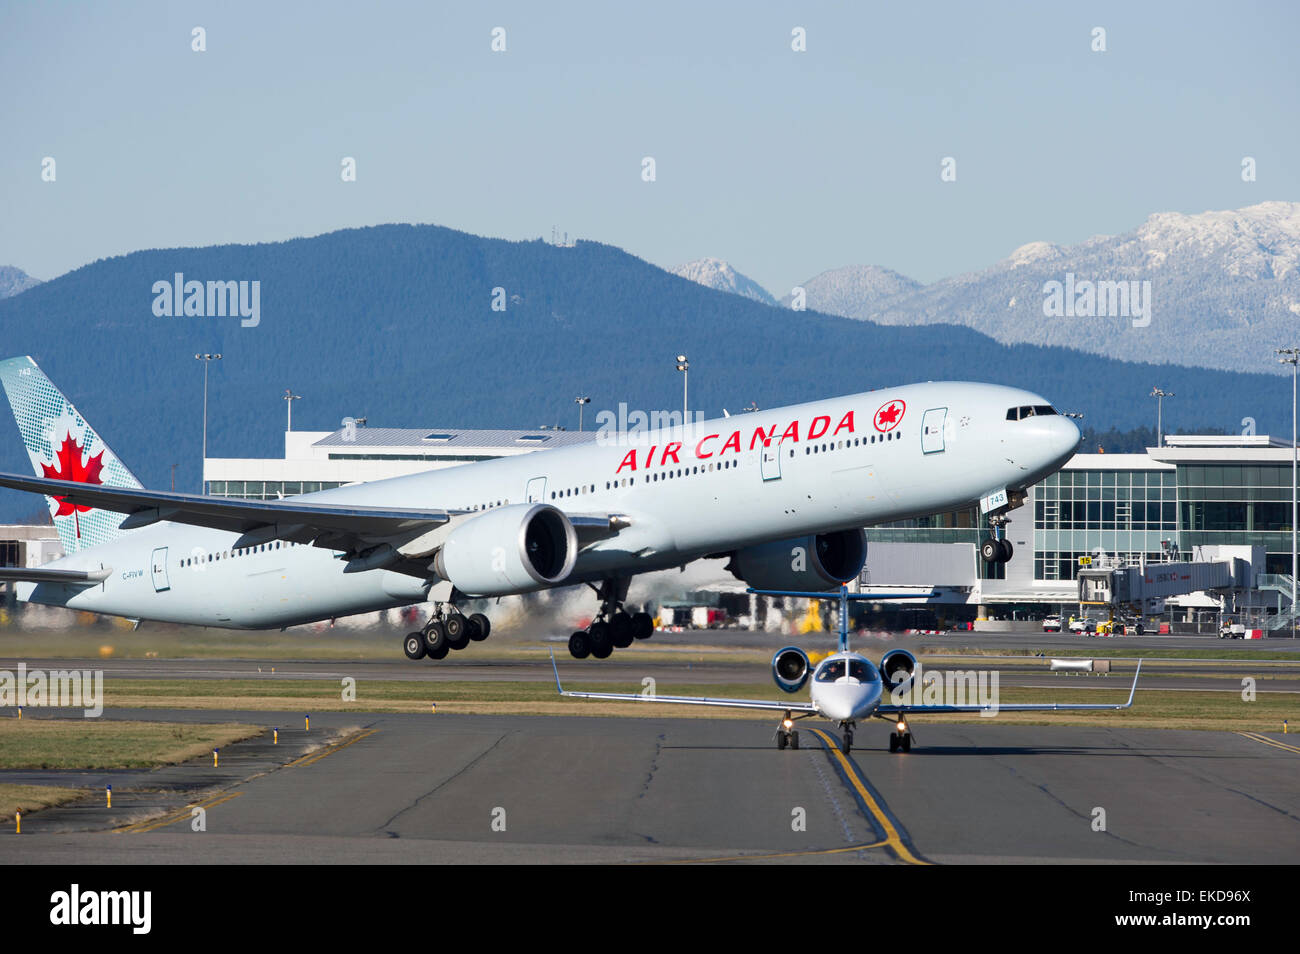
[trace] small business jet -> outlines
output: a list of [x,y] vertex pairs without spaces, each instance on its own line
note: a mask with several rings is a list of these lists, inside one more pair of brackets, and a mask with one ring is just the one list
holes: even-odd
[[[816,716],[838,723],[841,731],[840,751],[850,753],[857,723],[874,717],[893,722],[888,746],[891,753],[911,751],[913,741],[909,717],[914,714],[1023,712],[1028,711],[1092,711],[1129,709],[1133,703],[1142,663],[1139,659],[1127,703],[1090,704],[1032,703],[1008,704],[914,704],[891,701],[909,696],[917,664],[914,655],[900,648],[884,654],[878,667],[867,658],[850,650],[848,634],[849,603],[853,600],[881,601],[908,597],[885,594],[849,594],[846,583],[839,590],[839,649],[813,666],[807,654],[799,647],[786,647],[775,653],[770,667],[777,687],[792,694],[809,685],[809,703],[797,703],[763,700],[570,691],[563,688],[553,653],[551,657],[558,692],[565,697],[776,711],[784,713],[775,734],[777,749],[799,749],[799,733],[793,728],[796,720]],[[831,596],[824,592],[750,590],[761,595],[821,599]]]
[[440,659],[491,632],[487,615],[462,613],[466,601],[589,583],[600,604],[590,626],[569,637],[572,656],[604,658],[653,632],[651,616],[623,606],[634,575],[683,566],[703,557],[727,557],[730,571],[750,588],[826,591],[859,574],[866,559],[865,525],[970,507],[978,501],[990,527],[980,553],[992,563],[1008,559],[1012,550],[1002,531],[1007,512],[1023,503],[1025,488],[1063,467],[1078,446],[1079,430],[1039,395],[1000,385],[961,382],[917,384],[630,434],[602,435],[590,444],[545,450],[269,501],[146,490],[29,356],[0,360],[0,377],[36,476],[0,474],[0,486],[45,495],[66,555],[42,568],[0,568],[0,580],[16,581],[21,600],[137,619],[240,629],[277,628],[425,602],[434,603],[428,622],[403,640],[408,659]]

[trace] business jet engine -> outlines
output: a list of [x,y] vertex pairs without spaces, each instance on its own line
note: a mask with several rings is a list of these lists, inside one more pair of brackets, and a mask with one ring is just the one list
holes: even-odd
[[908,651],[900,649],[895,649],[884,655],[879,668],[886,691],[892,691],[907,684],[913,677],[917,664],[915,657]]
[[435,556],[434,567],[438,574],[468,596],[500,596],[543,589],[561,582],[569,576],[575,564],[578,548],[575,530],[563,512],[548,504],[530,503],[503,506],[470,518],[454,527]]
[[822,591],[837,587],[840,583],[857,578],[865,564],[867,549],[865,534],[861,529],[838,531],[766,543],[735,551],[727,569],[753,589]]
[[772,669],[774,681],[779,688],[788,693],[797,692],[805,685],[811,672],[810,659],[804,651],[792,646],[779,650],[772,659]]

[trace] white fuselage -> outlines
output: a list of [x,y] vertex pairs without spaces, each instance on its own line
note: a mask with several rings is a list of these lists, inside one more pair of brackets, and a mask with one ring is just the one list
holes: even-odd
[[[294,499],[473,512],[536,499],[575,515],[626,515],[628,527],[581,550],[573,573],[561,585],[657,570],[760,543],[963,508],[993,491],[1021,489],[1060,468],[1077,447],[1078,429],[1060,414],[1008,420],[1008,408],[1050,403],[1029,392],[997,385],[934,382],[864,393],[704,422],[690,427],[647,432],[633,443],[618,438],[338,488]],[[341,553],[282,541],[232,553],[235,533],[162,522],[56,561],[55,567],[112,571],[102,584],[88,588],[26,583],[18,590],[23,599],[130,617],[236,628],[269,628],[406,605],[427,598],[430,581],[384,569],[344,574]]]

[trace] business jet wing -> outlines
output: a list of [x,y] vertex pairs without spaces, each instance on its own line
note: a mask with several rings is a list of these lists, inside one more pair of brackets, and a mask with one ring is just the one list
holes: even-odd
[[121,529],[134,529],[165,520],[243,534],[234,547],[248,547],[279,539],[350,551],[360,550],[395,537],[412,536],[448,522],[453,513],[448,511],[330,504],[321,502],[285,500],[273,501],[246,500],[82,483],[57,479],[0,473],[0,486],[56,497],[71,504],[125,514]]
[[1,567],[0,572],[0,582],[18,582],[49,583],[69,585],[97,586],[111,575],[112,569],[108,568],[93,570],[76,570],[35,567],[31,568],[11,567]]
[[1111,703],[1069,704],[1053,703],[1032,703],[988,705],[973,704],[959,705],[880,705],[875,712],[881,715],[894,715],[918,713],[961,713],[1037,711],[1121,710],[1131,708],[1133,703],[1143,660],[1139,660],[1128,700],[1125,704]]
[[790,703],[777,701],[680,696],[646,695],[639,693],[606,693],[565,690],[562,686],[553,651],[551,657],[558,692],[562,696],[578,698],[636,702],[663,703],[787,712],[816,713],[817,709],[810,703]]

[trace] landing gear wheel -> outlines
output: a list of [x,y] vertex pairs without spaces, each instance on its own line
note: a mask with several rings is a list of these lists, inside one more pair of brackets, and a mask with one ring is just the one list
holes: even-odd
[[612,653],[614,646],[611,636],[607,629],[599,624],[593,624],[588,634],[591,654],[598,659],[608,658]]
[[851,750],[853,741],[853,732],[851,728],[845,726],[843,733],[840,749],[843,754],[849,754]]
[[419,632],[411,632],[405,637],[403,646],[406,657],[413,661],[417,661],[425,657],[426,651],[424,640],[422,636]]
[[471,625],[471,631],[470,636],[473,641],[480,641],[484,640],[490,635],[491,627],[489,618],[485,615],[481,613],[476,613],[468,617],[468,621]]
[[612,616],[609,622],[609,631],[613,646],[620,649],[628,648],[634,640],[634,630],[631,617],[625,612],[619,611]]
[[798,731],[791,731],[789,734],[789,743],[792,750],[799,750],[799,735]]
[[787,746],[788,742],[787,733],[783,731],[777,731],[776,738],[777,746],[778,750],[784,750]]
[[585,631],[575,631],[571,636],[568,643],[569,653],[576,659],[586,659],[591,653],[591,644],[589,636]]
[[1011,543],[1008,539],[1003,538],[997,542],[1000,551],[998,562],[1005,563],[1009,562],[1013,555],[1014,549]]
[[453,650],[461,650],[467,647],[471,637],[469,624],[464,616],[458,613],[454,613],[447,616],[443,624],[446,632],[448,646]]
[[891,754],[897,752],[899,748],[899,738],[897,733],[891,733],[889,739],[889,750]]
[[907,733],[902,738],[901,742],[902,752],[910,752],[912,741],[911,734]]
[[432,650],[427,652],[427,658],[432,661],[438,661],[446,658],[450,651],[449,645],[444,642],[437,650]]
[[633,635],[635,639],[646,639],[651,637],[654,631],[653,618],[648,612],[639,612],[632,615],[631,619],[633,630]]
[[445,627],[441,622],[434,621],[429,624],[425,630],[423,636],[426,653],[430,656],[435,656],[436,651],[443,651],[444,656],[448,645]]
[[992,564],[998,562],[1001,554],[1001,550],[999,546],[999,541],[993,538],[987,538],[980,544],[980,555],[985,563]]

